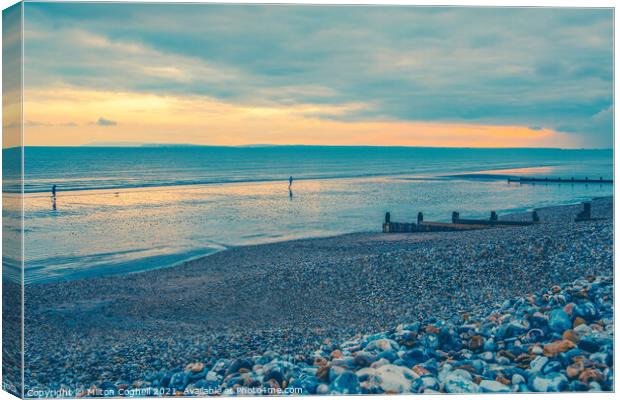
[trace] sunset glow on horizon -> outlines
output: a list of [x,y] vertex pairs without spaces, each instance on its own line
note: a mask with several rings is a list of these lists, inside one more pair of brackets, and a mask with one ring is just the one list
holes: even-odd
[[[371,107],[359,104],[328,106],[312,104],[260,106],[250,106],[225,103],[212,98],[196,96],[189,97],[159,96],[150,94],[78,90],[63,88],[56,88],[46,91],[26,92],[28,119],[25,124],[27,145],[50,145],[49,138],[54,138],[53,145],[66,146],[109,142],[164,143],[232,146],[258,144],[414,146],[465,147],[551,147],[556,143],[561,143],[566,147],[573,147],[576,141],[568,135],[545,129],[533,129],[528,127],[458,123],[383,120],[347,121],[324,118],[328,116],[345,116],[348,112]],[[107,120],[100,115],[114,115],[116,120]]]

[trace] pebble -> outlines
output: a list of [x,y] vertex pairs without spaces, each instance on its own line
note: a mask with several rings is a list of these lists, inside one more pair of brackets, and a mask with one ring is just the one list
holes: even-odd
[[526,382],[524,377],[522,375],[518,374],[513,374],[511,381],[512,384],[514,385],[518,385],[523,384]]
[[357,394],[361,393],[360,385],[356,374],[350,371],[343,371],[343,373],[336,377],[330,386],[330,393],[347,394]]
[[585,302],[574,307],[573,312],[576,317],[579,317],[588,322],[592,321],[596,319],[598,314],[596,306],[590,302]]
[[463,370],[458,370],[449,374],[446,378],[444,385],[445,392],[450,393],[477,393],[481,391],[478,385],[472,381],[471,376],[467,374],[459,373],[458,372]]
[[188,364],[185,368],[186,371],[190,371],[193,373],[197,373],[202,372],[205,366],[204,363],[198,362],[195,363],[192,363]]
[[550,312],[549,317],[549,326],[552,330],[556,332],[561,333],[571,328],[572,324],[570,319],[567,313],[562,309],[555,309]]
[[563,375],[559,373],[550,373],[552,374],[537,376],[539,375],[534,375],[529,385],[533,391],[540,392],[558,392],[562,391],[566,389],[568,385],[568,379]]
[[381,352],[385,351],[398,349],[398,344],[392,340],[384,339],[378,339],[371,342],[365,347],[365,351],[370,352],[377,351]]
[[408,368],[392,365],[385,365],[378,368],[370,380],[372,388],[379,388],[384,393],[401,393],[410,391],[413,381],[419,377],[414,372]]
[[529,370],[534,373],[536,373],[540,372],[548,361],[549,359],[546,357],[542,356],[538,356],[533,360],[531,361]]
[[569,340],[559,340],[551,343],[546,344],[543,348],[543,354],[550,357],[554,357],[560,353],[563,353],[575,347],[575,344]]
[[484,392],[498,393],[507,392],[511,392],[511,389],[507,386],[499,382],[492,380],[482,380],[479,384],[480,389]]
[[479,357],[483,360],[487,362],[491,362],[495,358],[495,354],[494,353],[490,351],[485,351],[487,352],[481,353]]

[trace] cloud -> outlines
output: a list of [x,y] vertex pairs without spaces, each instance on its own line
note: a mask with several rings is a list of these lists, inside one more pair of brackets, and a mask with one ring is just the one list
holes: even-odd
[[313,113],[313,117],[351,121],[385,120],[538,127],[570,133],[581,146],[612,147],[611,125],[592,116],[611,107],[613,99],[613,9],[561,8],[348,7],[179,4],[96,4],[26,3],[26,66],[27,86],[64,85],[104,91],[129,91],[168,96],[205,96],[240,105],[255,107],[309,104],[340,107],[351,104],[373,104],[341,115]]
[[100,126],[116,126],[117,124],[117,122],[112,120],[101,117],[95,122],[95,123]]
[[605,143],[610,139],[609,137],[613,131],[613,118],[614,108],[613,106],[609,106],[595,113],[588,118],[583,118],[572,122],[572,124],[567,123],[559,127],[559,129],[565,132],[570,132],[576,134],[580,134],[582,138],[581,145],[585,147],[602,147],[599,143]]
[[71,121],[67,122],[59,122],[55,123],[45,122],[34,120],[28,120],[24,121],[24,127],[38,127],[55,126],[74,127],[78,126],[76,123]]

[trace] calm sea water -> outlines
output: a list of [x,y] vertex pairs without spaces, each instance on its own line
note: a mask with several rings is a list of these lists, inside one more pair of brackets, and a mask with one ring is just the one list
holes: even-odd
[[[223,147],[47,148],[29,147],[25,149],[25,218],[26,266],[25,279],[27,283],[72,279],[158,268],[234,246],[361,231],[378,231],[385,212],[390,210],[394,220],[414,220],[418,211],[423,211],[426,219],[449,220],[451,211],[458,210],[464,216],[487,216],[492,209],[500,213],[560,203],[571,203],[597,196],[612,195],[612,185],[590,184],[508,185],[507,176],[528,176],[613,178],[613,155],[610,150],[492,149],[393,148],[359,147],[290,147],[228,148]],[[18,235],[17,209],[4,209],[4,218],[14,229],[5,229],[5,235]],[[16,191],[15,172],[4,167],[4,191]],[[55,206],[49,191],[55,183],[58,192]],[[294,177],[292,198],[288,190],[288,176]],[[3,157],[11,157],[10,151],[4,150]],[[4,264],[15,262],[5,258]]]

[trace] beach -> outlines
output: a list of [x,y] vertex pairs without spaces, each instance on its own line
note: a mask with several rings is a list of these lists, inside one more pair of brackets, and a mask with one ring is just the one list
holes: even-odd
[[[24,182],[25,250],[25,283],[46,283],[67,280],[78,280],[161,268],[229,248],[359,232],[373,232],[388,210],[396,221],[413,221],[420,210],[427,220],[448,222],[454,210],[472,218],[488,218],[491,209],[502,215],[532,208],[568,204],[613,194],[613,184],[529,184],[507,183],[513,177],[611,178],[612,153],[607,151],[540,149],[459,149],[324,147],[216,148],[206,146],[190,148],[96,148],[28,149],[25,154],[31,172]],[[6,212],[6,222],[15,227],[7,232],[19,240],[20,208],[16,205]],[[288,176],[293,176],[292,198],[288,190]],[[55,201],[51,197],[52,185],[58,185]]]
[[[499,228],[476,231],[405,234],[361,233],[234,248],[168,268],[116,276],[27,286],[25,291],[26,327],[26,382],[31,382],[31,388],[76,390],[94,385],[132,385],[155,373],[186,365],[191,362],[258,356],[267,351],[290,356],[312,353],[327,340],[335,342],[383,331],[407,322],[454,318],[464,312],[483,315],[507,299],[523,296],[590,275],[611,277],[613,268],[613,202],[611,197],[593,200],[592,213],[598,220],[575,223],[573,219],[581,205],[538,209],[541,225]],[[499,217],[514,219],[529,219],[529,213]]]

